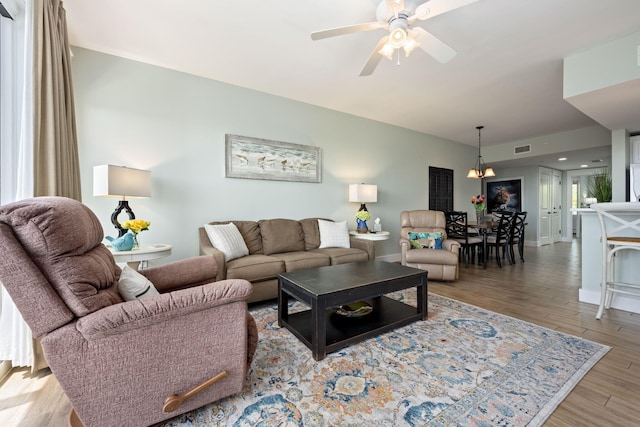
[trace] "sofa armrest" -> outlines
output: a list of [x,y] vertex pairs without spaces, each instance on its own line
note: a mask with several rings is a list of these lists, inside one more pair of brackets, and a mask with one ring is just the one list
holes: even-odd
[[199,254],[213,256],[217,264],[218,268],[218,272],[216,277],[216,281],[225,280],[227,268],[226,267],[226,259],[224,253],[217,249],[213,247],[204,228],[205,227],[199,227],[198,231],[199,235]]
[[160,293],[181,289],[214,282],[217,280],[218,272],[218,265],[215,259],[210,256],[197,256],[173,262],[156,267],[138,271],[149,279]]
[[79,319],[76,325],[77,330],[88,340],[98,339],[145,327],[172,319],[176,317],[240,301],[246,301],[252,292],[252,284],[244,279],[232,279],[168,293],[148,298],[144,298],[113,305],[97,311]]
[[375,242],[370,240],[360,239],[350,235],[350,247],[360,249],[365,251],[368,255],[370,261],[375,260]]

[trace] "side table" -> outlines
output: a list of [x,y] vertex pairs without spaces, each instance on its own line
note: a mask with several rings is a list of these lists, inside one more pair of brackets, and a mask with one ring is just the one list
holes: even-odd
[[129,251],[115,251],[111,246],[107,246],[111,252],[117,264],[118,263],[127,263],[129,267],[137,270],[139,266],[140,262],[153,259],[164,257],[171,255],[172,249],[172,245],[168,244],[151,244],[149,245],[141,245],[137,248]]
[[350,231],[350,235],[351,235],[359,239],[378,241],[385,240],[389,239],[390,235],[390,233],[386,231],[382,231],[373,233],[372,232],[366,233],[359,233],[356,231]]

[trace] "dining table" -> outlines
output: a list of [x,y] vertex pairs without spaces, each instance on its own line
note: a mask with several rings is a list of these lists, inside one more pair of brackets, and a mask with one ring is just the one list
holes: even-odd
[[467,229],[475,229],[482,238],[482,258],[483,268],[486,269],[487,267],[488,253],[488,236],[492,231],[498,227],[500,221],[490,220],[485,220],[477,222],[467,222]]

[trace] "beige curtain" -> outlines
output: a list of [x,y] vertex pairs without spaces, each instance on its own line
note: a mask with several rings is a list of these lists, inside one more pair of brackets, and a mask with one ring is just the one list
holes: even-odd
[[[62,196],[81,201],[81,189],[74,102],[71,73],[71,56],[66,23],[66,13],[61,0],[35,0],[34,21],[34,56],[33,60],[34,126],[34,196]],[[39,341],[34,339],[34,353],[32,373],[47,366]]]
[[66,23],[66,14],[61,0],[36,0],[34,27],[36,31],[34,55],[34,140],[34,196],[64,196],[81,201],[81,187],[71,71],[71,56]]

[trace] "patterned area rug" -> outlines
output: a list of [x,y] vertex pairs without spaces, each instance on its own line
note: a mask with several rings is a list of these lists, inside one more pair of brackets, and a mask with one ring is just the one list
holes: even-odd
[[[590,341],[548,329],[430,293],[428,297],[429,318],[330,354],[320,362],[314,361],[309,350],[288,331],[277,326],[277,306],[259,306],[251,310],[258,325],[260,339],[246,388],[243,392],[178,417],[166,423],[166,427],[183,426],[439,426],[459,425],[482,426],[540,426],[586,373],[610,348]],[[393,295],[415,306],[415,289]],[[294,309],[305,309],[300,303],[295,303]]]

